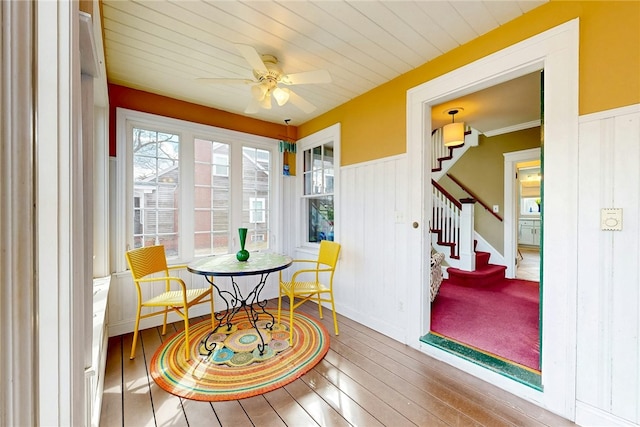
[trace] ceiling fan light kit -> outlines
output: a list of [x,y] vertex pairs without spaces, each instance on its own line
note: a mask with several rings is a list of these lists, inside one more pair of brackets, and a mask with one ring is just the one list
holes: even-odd
[[244,113],[253,114],[258,112],[260,108],[272,109],[271,96],[275,99],[278,106],[283,106],[289,101],[306,113],[310,113],[316,109],[314,105],[287,88],[281,88],[278,84],[293,85],[323,83],[331,83],[331,75],[325,70],[316,70],[291,74],[284,74],[275,55],[261,55],[251,46],[238,44],[235,46],[252,68],[254,80],[242,79],[230,79],[202,78],[197,80],[212,83],[219,83],[228,84],[233,83],[250,84],[252,97]]
[[445,146],[449,147],[458,146],[464,144],[464,140],[465,130],[464,122],[455,123],[455,114],[464,109],[457,106],[457,108],[447,110],[446,113],[452,116],[452,123],[448,124],[443,127],[443,142]]

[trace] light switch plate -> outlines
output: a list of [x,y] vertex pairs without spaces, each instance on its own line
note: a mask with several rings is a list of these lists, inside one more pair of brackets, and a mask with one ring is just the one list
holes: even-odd
[[622,231],[622,208],[602,208],[601,211],[601,229],[605,231]]

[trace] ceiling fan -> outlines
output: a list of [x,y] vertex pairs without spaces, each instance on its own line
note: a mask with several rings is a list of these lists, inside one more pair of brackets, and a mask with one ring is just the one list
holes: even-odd
[[260,55],[252,46],[241,44],[234,45],[253,69],[254,79],[214,78],[200,78],[196,80],[207,83],[238,84],[251,85],[252,99],[244,112],[248,114],[258,113],[259,108],[270,109],[272,95],[279,106],[283,106],[289,101],[307,114],[315,110],[315,106],[286,87],[281,87],[280,84],[288,86],[303,84],[330,83],[331,77],[327,70],[318,70],[289,74],[284,74],[275,56],[266,54]]

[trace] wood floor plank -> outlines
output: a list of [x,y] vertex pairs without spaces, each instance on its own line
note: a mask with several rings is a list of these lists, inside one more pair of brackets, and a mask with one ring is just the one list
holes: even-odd
[[264,394],[265,399],[269,402],[270,406],[275,410],[280,418],[284,421],[287,426],[314,426],[319,425],[291,396],[283,387]]
[[341,318],[347,328],[351,328],[368,337],[362,341],[384,346],[397,352],[405,355],[409,358],[398,357],[398,362],[406,366],[412,366],[417,373],[428,369],[431,375],[440,381],[450,384],[466,399],[474,401],[490,410],[499,412],[508,421],[517,425],[524,425],[570,426],[575,424],[523,399],[519,398],[480,379],[469,375],[440,361],[436,360],[417,350],[370,329],[365,326],[346,318]]
[[314,370],[311,370],[301,377],[301,380],[347,421],[350,425],[361,425],[371,427],[383,427],[383,424],[367,411],[363,408],[352,398],[326,379],[319,373]]
[[[333,350],[330,350],[324,358],[330,363],[350,377],[360,385],[370,390],[374,390],[378,397],[386,402],[411,422],[419,426],[446,426],[447,424],[435,414],[428,411],[408,398],[386,383],[383,378],[379,377],[375,369],[369,370],[352,361]],[[472,419],[467,419],[469,425],[473,424]]]
[[210,402],[197,401],[188,399],[181,399],[186,418],[190,427],[199,426],[222,427]]
[[[403,384],[402,393],[416,403],[433,413],[437,414],[448,423],[456,422],[460,415],[460,410],[464,411],[464,415],[483,425],[502,426],[509,426],[510,423],[495,413],[472,401],[467,400],[454,390],[445,386],[441,383],[408,368],[395,359],[400,356],[395,352],[393,358],[385,355],[377,349],[371,347],[359,340],[350,336],[342,336],[337,351],[343,345],[357,353],[359,366],[378,367],[378,375],[387,378],[387,382],[398,381]],[[353,353],[348,353],[353,357]]]
[[285,386],[285,389],[308,414],[321,426],[342,427],[350,426],[349,424],[337,411],[321,398],[302,380],[299,379]]
[[232,401],[212,402],[212,406],[219,421],[222,426],[252,427],[253,425],[247,414],[237,400]]
[[104,386],[100,419],[100,425],[104,427],[114,427],[123,425],[123,405],[122,382],[122,354],[123,350],[121,344],[122,338],[120,336],[109,338],[108,343],[106,364],[104,376]]
[[[450,425],[479,423],[471,418],[422,390],[407,383],[403,378],[396,375],[395,371],[399,366],[392,369],[381,368],[376,361],[369,358],[370,354],[382,357],[380,350],[368,348],[364,355],[353,350],[343,343],[349,343],[353,346],[361,349],[363,348],[345,327],[339,336],[333,336],[331,347],[333,351],[350,360],[359,367],[370,372],[376,372],[376,377],[397,393],[408,399],[408,405],[417,405],[424,409],[430,416]],[[317,309],[313,303],[307,303],[302,306],[307,313],[311,311],[309,306],[313,306],[313,312]],[[325,324],[331,321],[330,310],[327,310],[323,320]],[[505,425],[499,420],[495,420],[497,425]],[[435,419],[430,422],[437,422]],[[410,418],[414,423],[416,421]]]
[[[341,326],[342,334],[334,339],[344,341],[347,336],[364,345],[356,345],[362,355],[376,354],[376,347],[383,347],[393,351],[394,359],[386,358],[387,369],[396,369],[396,366],[409,367],[414,371],[399,370],[407,380],[414,381],[423,381],[421,387],[427,387],[448,405],[461,410],[478,422],[500,425],[505,423],[519,425],[571,425],[569,421],[553,415],[550,418],[551,424],[546,423],[533,417],[527,412],[514,408],[513,401],[526,404],[529,403],[510,394],[510,402],[493,399],[487,390],[500,390],[495,387],[426,355],[349,319],[338,316]],[[475,380],[482,384],[484,390],[480,391],[475,388],[465,387],[465,380]],[[306,303],[303,309],[308,313],[313,313],[318,309],[310,303]],[[328,328],[332,326],[326,315],[323,323]],[[455,380],[441,373],[455,373]],[[437,390],[440,384],[448,389]],[[425,376],[423,372],[429,372],[429,376]],[[419,362],[415,359],[419,359],[427,364]],[[406,352],[413,356],[405,356]]]
[[132,334],[128,334],[123,337],[123,347],[125,355],[123,362],[124,379],[123,386],[124,410],[124,426],[156,426],[155,417],[152,404],[149,381],[147,377],[146,364],[141,340],[138,339],[136,347],[136,359],[130,360],[128,356],[132,340]]
[[[148,380],[156,418],[157,426],[187,426],[188,424],[181,400],[179,397],[166,392],[157,385],[151,376],[150,370],[147,369]],[[144,352],[148,367],[155,352],[161,345],[161,328],[152,328],[141,331],[140,334],[144,347]]]
[[380,390],[376,389],[374,392],[364,387],[342,371],[328,362],[325,357],[313,370],[313,371],[331,383],[356,402],[365,410],[378,420],[382,425],[398,427],[410,427],[415,425],[386,401],[379,397]]
[[[188,399],[180,398],[182,408],[186,417],[187,423],[191,426],[220,426],[220,423],[210,402],[197,401]],[[180,321],[167,325],[167,331],[166,335],[162,336],[160,327],[157,328],[161,341],[164,342],[176,332],[182,331],[184,327],[184,323]],[[196,318],[192,320],[191,324],[194,324],[202,319]]]
[[263,395],[260,395],[240,400],[239,402],[249,417],[252,423],[256,426],[285,427],[286,425],[276,412],[267,401]]

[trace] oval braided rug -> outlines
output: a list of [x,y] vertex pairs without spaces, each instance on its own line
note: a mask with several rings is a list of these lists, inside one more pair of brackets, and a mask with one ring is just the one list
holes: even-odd
[[[257,343],[257,332],[250,327],[245,313],[241,310],[234,319],[234,328],[228,333],[216,333],[210,336],[208,343],[216,341],[216,350],[208,355],[201,342],[211,330],[211,320],[206,320],[190,326],[191,360],[185,360],[184,332],[176,333],[164,342],[154,355],[150,365],[151,374],[158,386],[172,394],[189,399],[204,401],[221,401],[241,399],[264,393],[283,386],[297,379],[316,365],[327,353],[329,346],[329,336],[325,327],[304,314],[294,312],[293,347],[288,346],[288,325],[275,325],[273,331],[259,329],[268,344],[264,355],[260,356],[255,347]],[[288,320],[289,312],[282,310],[282,321]],[[266,310],[271,312],[277,320],[277,310]],[[257,324],[262,327],[267,323],[260,320]],[[261,319],[269,318],[262,314]]]

